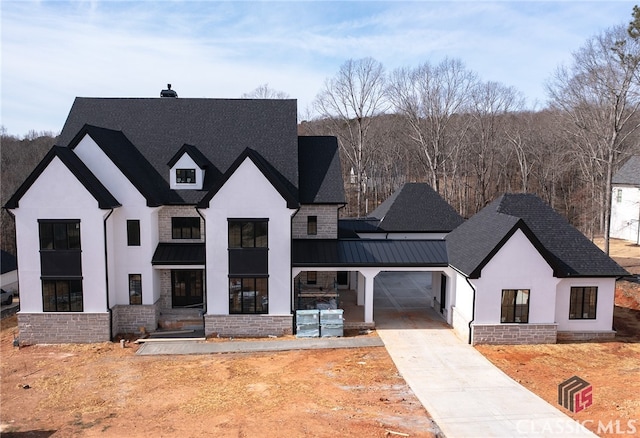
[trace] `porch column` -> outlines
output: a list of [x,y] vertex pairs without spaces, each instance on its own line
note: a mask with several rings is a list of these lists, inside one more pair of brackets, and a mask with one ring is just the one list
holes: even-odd
[[373,305],[374,283],[375,276],[379,273],[379,270],[373,270],[363,269],[361,273],[364,280],[364,323],[373,323],[374,321],[373,315],[374,311]]

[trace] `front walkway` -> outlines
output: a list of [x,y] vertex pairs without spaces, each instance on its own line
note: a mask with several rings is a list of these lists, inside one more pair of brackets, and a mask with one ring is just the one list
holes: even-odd
[[376,307],[375,318],[377,332],[402,376],[443,432],[448,438],[477,437],[501,437],[554,436],[559,437],[596,436],[557,409],[514,381],[493,365],[476,350],[458,337],[436,312],[424,304],[426,299],[422,293],[412,296],[407,290],[412,287],[413,281],[409,275],[406,279],[408,283],[397,284],[398,277],[392,276],[379,276],[376,280],[376,303],[385,301],[391,304],[385,307]]

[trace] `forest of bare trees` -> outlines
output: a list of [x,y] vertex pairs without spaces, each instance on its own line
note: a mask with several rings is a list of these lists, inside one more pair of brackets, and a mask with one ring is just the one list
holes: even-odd
[[[527,109],[522,92],[500,83],[482,80],[460,60],[447,58],[437,63],[428,62],[387,72],[381,63],[372,58],[352,59],[345,62],[334,76],[326,80],[313,105],[316,116],[299,124],[300,135],[335,135],[339,140],[348,205],[340,211],[343,216],[365,216],[405,182],[427,182],[465,217],[469,217],[504,192],[525,192],[537,194],[588,236],[607,235],[610,213],[612,175],[629,156],[640,153],[640,9],[635,6],[629,26],[615,26],[592,37],[573,55],[570,65],[559,66],[547,83],[549,103],[542,109]],[[56,141],[51,134],[32,132],[22,140],[3,131],[1,135],[2,149],[2,205]],[[13,231],[10,215],[2,211],[2,248],[12,252]],[[242,96],[254,98],[289,98],[265,84]]]

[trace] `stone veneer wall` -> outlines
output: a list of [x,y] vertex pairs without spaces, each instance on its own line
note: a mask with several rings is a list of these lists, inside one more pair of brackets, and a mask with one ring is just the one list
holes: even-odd
[[204,319],[205,323],[205,336],[236,337],[256,337],[279,336],[292,334],[293,328],[293,315],[205,315]]
[[[159,238],[160,242],[179,242],[183,243],[198,242],[205,242],[205,229],[204,222],[194,207],[184,206],[163,206],[158,215]],[[198,217],[200,219],[200,227],[201,239],[186,239],[172,240],[172,217]]]
[[[297,239],[336,239],[338,236],[338,205],[301,205],[299,210],[292,220],[292,238]],[[307,235],[307,216],[317,216],[317,235]]]
[[474,345],[479,344],[539,344],[556,343],[557,339],[557,324],[494,324],[473,324],[472,329],[473,335],[472,342]]
[[586,341],[601,341],[612,340],[615,338],[616,332],[614,331],[594,332],[585,332],[557,332],[557,342]]
[[160,314],[159,299],[154,305],[117,305],[112,308],[113,320],[113,326],[112,328],[114,336],[119,333],[139,333],[142,326],[148,333],[156,330],[158,326],[158,322]]
[[106,342],[111,341],[110,330],[110,313],[77,313],[73,312],[63,313],[51,313],[18,313],[18,326],[20,345],[27,345],[49,343],[83,343]]

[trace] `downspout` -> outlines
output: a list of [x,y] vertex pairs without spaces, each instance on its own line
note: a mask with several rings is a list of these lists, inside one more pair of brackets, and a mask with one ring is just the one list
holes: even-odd
[[113,340],[113,315],[110,307],[109,292],[108,260],[107,235],[107,221],[115,209],[111,208],[108,214],[105,218],[103,222],[103,227],[105,267],[105,279],[106,299],[107,311],[109,314],[109,337],[112,342]]
[[[206,227],[206,220],[199,209],[196,205],[195,211],[196,209],[197,214],[202,218],[205,231],[204,235],[205,237],[204,244],[205,242],[204,265],[205,266],[204,273],[204,297],[203,295],[204,303],[204,307],[201,313],[202,320],[203,324],[203,330],[205,326],[205,316],[207,313],[207,308],[208,302],[206,298],[208,290],[207,271],[208,273],[206,259],[207,261],[207,249],[206,240],[207,236]],[[205,334],[206,337],[206,331]]]
[[293,260],[293,247],[292,243],[293,237],[293,220],[300,210],[299,206],[291,216],[290,227],[290,273],[289,277],[290,279],[289,283],[290,291],[290,310],[292,317],[292,332],[294,335],[296,331],[295,304],[295,290],[293,274],[293,268],[292,264]]
[[472,325],[474,321],[475,317],[476,297],[476,290],[472,284],[469,280],[469,278],[465,276],[465,279],[471,288],[473,292],[472,307],[472,314],[471,319],[468,324],[469,333],[468,336],[468,344],[472,345]]

